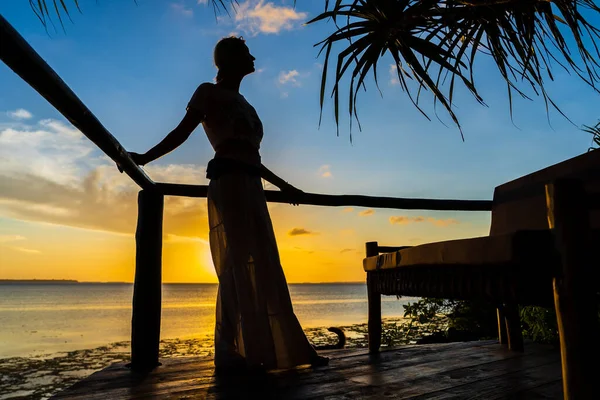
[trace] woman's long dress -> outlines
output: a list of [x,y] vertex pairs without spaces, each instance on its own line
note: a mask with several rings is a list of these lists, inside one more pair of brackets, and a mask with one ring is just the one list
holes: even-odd
[[[215,347],[215,363],[216,367],[243,366],[275,369],[288,368],[309,363],[316,352],[307,339],[293,311],[288,287],[280,261],[277,245],[260,177],[241,172],[226,173],[210,182],[208,192],[208,212],[211,252],[219,283],[216,312]],[[221,142],[231,138],[247,140],[258,149],[263,136],[262,125],[255,110],[240,94],[217,88],[213,86],[208,97],[195,94],[188,107],[200,107],[206,114],[203,126],[215,151]]]

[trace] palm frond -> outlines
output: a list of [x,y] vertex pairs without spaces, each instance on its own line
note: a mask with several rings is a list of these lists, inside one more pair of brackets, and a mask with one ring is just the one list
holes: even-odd
[[[82,11],[80,7],[79,0],[29,0],[30,6],[44,27],[47,29],[49,23],[56,30],[53,20],[53,16],[57,18],[63,30],[64,30],[63,18],[66,17],[71,20],[70,10],[74,8],[81,13]],[[234,6],[239,2],[236,0],[210,0],[210,4],[216,14],[222,11],[228,12],[228,5]],[[132,0],[133,2],[137,4],[137,0]]]
[[[350,119],[356,118],[357,88],[364,80],[355,81],[355,77],[363,77],[377,65],[377,61],[388,52],[394,60],[400,85],[418,109],[427,116],[417,103],[423,91],[431,91],[435,104],[441,104],[460,130],[460,124],[453,108],[453,97],[457,82],[461,82],[480,104],[485,104],[477,90],[474,78],[475,60],[483,56],[491,57],[507,86],[511,118],[513,110],[513,94],[529,99],[526,89],[543,98],[547,109],[553,107],[566,117],[546,91],[546,79],[553,80],[552,68],[556,65],[575,74],[594,89],[599,81],[600,53],[597,42],[600,37],[600,30],[592,25],[582,13],[600,15],[600,9],[593,0],[337,0],[333,2],[326,0],[324,11],[308,23],[330,20],[334,21],[337,30],[316,46],[327,49],[324,66],[330,56],[335,56],[332,47],[340,42],[350,43],[337,54],[338,61],[332,91],[336,122],[339,130],[339,93],[342,79],[350,65],[354,65],[350,78]],[[324,68],[320,100],[322,113],[328,70]],[[416,94],[411,91],[407,77],[417,84]]]
[[589,126],[585,125],[583,126],[582,130],[592,135],[592,144],[590,148],[587,150],[590,151],[600,149],[600,119],[597,124],[593,126]]

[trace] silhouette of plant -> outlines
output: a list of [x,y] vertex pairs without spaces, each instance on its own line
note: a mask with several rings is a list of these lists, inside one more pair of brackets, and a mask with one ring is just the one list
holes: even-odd
[[[507,85],[510,111],[512,117],[512,97],[514,92],[524,98],[531,98],[517,86],[524,83],[536,95],[543,97],[547,111],[550,105],[566,117],[546,92],[545,78],[553,79],[552,66],[557,64],[568,71],[574,72],[585,82],[594,88],[597,83],[600,53],[597,43],[600,33],[581,12],[586,11],[596,19],[600,9],[592,0],[330,0],[325,0],[326,11],[311,20],[309,24],[325,20],[332,20],[337,30],[318,44],[325,56],[320,95],[322,110],[328,72],[327,68],[334,44],[346,42],[347,46],[338,51],[332,93],[336,122],[339,127],[339,97],[341,80],[347,73],[349,84],[348,112],[351,120],[356,117],[356,104],[359,88],[364,87],[367,74],[372,73],[377,86],[377,64],[388,52],[395,62],[398,83],[405,90],[415,106],[427,117],[418,104],[419,96],[423,90],[431,90],[436,103],[441,103],[460,130],[460,123],[453,109],[453,96],[457,81],[461,82],[480,104],[485,104],[476,87],[474,76],[474,63],[483,55],[490,56]],[[413,91],[409,86],[408,80],[414,81]],[[578,54],[578,61],[573,57]]]
[[[360,88],[366,88],[366,77],[371,72],[378,88],[377,65],[389,52],[397,71],[397,81],[419,111],[429,118],[418,102],[422,92],[429,90],[433,95],[434,105],[441,104],[460,131],[459,120],[453,109],[454,91],[458,83],[462,83],[480,104],[486,105],[478,92],[474,76],[475,60],[485,56],[492,60],[506,83],[511,117],[513,108],[512,100],[515,93],[528,100],[532,94],[543,97],[548,113],[551,106],[568,119],[546,91],[546,79],[554,80],[553,68],[557,65],[569,72],[573,72],[595,90],[599,79],[600,55],[600,30],[588,22],[599,18],[600,7],[592,0],[325,0],[323,12],[307,24],[327,21],[335,26],[335,31],[318,44],[325,56],[320,92],[320,104],[322,113],[327,83],[330,57],[337,57],[332,92],[335,120],[339,132],[340,91],[342,83],[349,83],[348,113],[350,118],[350,136],[354,119],[360,124],[357,114],[357,99]],[[70,8],[80,9],[78,0],[29,0],[31,7],[44,26],[56,15],[62,25],[64,16],[70,18]],[[209,0],[215,12],[228,11],[228,5],[235,11],[237,0]],[[332,48],[339,43],[346,44],[335,56]],[[520,85],[530,89],[529,95]]]
[[583,126],[582,130],[592,135],[592,144],[588,151],[596,150],[596,149],[600,148],[600,119],[597,124],[593,126],[589,126],[585,125]]

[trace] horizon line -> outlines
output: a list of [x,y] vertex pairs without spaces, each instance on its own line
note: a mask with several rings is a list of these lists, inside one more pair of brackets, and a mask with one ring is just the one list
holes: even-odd
[[[0,282],[49,282],[62,283],[85,284],[134,284],[134,282],[120,281],[81,281],[73,279],[20,279],[0,278]],[[365,281],[332,281],[330,282],[286,282],[289,284],[365,284]],[[182,285],[189,284],[218,284],[218,282],[162,282],[162,284],[178,284]]]

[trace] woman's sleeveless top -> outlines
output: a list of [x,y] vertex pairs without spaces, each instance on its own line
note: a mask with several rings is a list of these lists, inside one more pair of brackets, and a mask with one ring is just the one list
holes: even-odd
[[220,145],[230,139],[242,140],[247,142],[258,150],[263,136],[263,127],[256,111],[241,94],[225,89],[221,89],[210,83],[203,83],[195,92],[188,104],[188,109],[193,108],[202,112],[206,115],[202,122],[203,127],[214,150],[217,151]]

